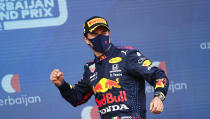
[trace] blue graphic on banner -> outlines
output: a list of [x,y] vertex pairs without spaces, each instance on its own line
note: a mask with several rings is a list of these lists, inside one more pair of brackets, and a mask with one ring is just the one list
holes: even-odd
[[68,15],[67,8],[66,0],[14,0],[1,0],[0,3],[0,17],[1,25],[0,29],[3,30],[23,29],[28,28],[44,27],[49,26],[55,26],[64,24],[67,19]]
[[49,79],[50,73],[56,68],[60,69],[64,74],[64,79],[69,83],[73,85],[81,79],[83,72],[83,67],[86,62],[93,60],[94,56],[90,48],[83,40],[83,22],[92,16],[101,16],[106,18],[110,27],[111,37],[111,42],[117,46],[131,46],[141,51],[147,58],[151,60],[153,65],[164,70],[168,77],[170,82],[168,93],[164,102],[164,112],[158,115],[153,114],[149,111],[150,102],[154,95],[154,88],[147,83],[145,89],[147,97],[147,119],[209,119],[210,105],[209,101],[210,97],[209,91],[210,81],[210,2],[209,0],[194,1],[190,0],[111,0],[0,0],[0,100],[0,119],[95,119],[99,119],[99,112],[93,95],[88,102],[78,107],[74,107],[64,100],[56,87]]

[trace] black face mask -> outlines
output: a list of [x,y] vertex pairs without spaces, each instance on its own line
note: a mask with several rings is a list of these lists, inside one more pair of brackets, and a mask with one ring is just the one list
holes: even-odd
[[103,53],[109,48],[110,44],[109,36],[106,36],[101,34],[99,35],[95,38],[91,39],[87,39],[93,44],[93,47],[92,47],[95,51]]

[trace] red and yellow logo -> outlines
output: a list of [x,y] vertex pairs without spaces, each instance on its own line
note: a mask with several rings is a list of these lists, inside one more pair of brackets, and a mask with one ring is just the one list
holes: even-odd
[[119,78],[116,79],[116,81],[111,80],[104,78],[102,78],[94,87],[93,85],[93,90],[94,94],[99,93],[104,93],[108,91],[108,90],[113,88],[113,87],[117,88],[121,88],[121,86],[117,84],[119,84]]
[[91,20],[87,23],[88,25],[88,27],[90,27],[97,23],[102,23],[107,24],[105,19],[101,18],[96,18]]
[[145,60],[142,64],[142,66],[150,66],[152,64],[150,60]]
[[122,61],[122,58],[120,57],[116,57],[111,59],[110,58],[109,63],[117,63]]
[[167,80],[164,78],[160,79],[155,80],[157,81],[155,88],[156,89],[160,87],[160,88],[164,88],[165,85],[166,87]]

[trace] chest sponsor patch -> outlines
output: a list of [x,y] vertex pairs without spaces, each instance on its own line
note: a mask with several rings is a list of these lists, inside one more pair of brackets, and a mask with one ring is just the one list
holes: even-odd
[[122,76],[121,70],[119,69],[119,65],[117,64],[113,64],[112,66],[112,70],[108,72],[110,72],[110,77],[114,77],[113,76],[117,77]]
[[99,110],[99,111],[101,114],[105,114],[109,112],[119,111],[124,110],[128,110],[129,109],[125,104],[122,104],[118,105],[114,105],[108,106],[104,108]]
[[91,77],[90,75],[90,79],[91,83],[93,80],[97,79],[97,77],[98,73],[96,71]]
[[111,59],[110,58],[109,63],[117,63],[122,61],[122,58],[120,57],[116,57]]

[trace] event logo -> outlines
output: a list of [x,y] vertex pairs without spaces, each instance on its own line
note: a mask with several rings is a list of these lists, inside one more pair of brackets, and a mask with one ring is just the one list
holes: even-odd
[[5,91],[8,93],[12,93],[19,92],[21,91],[19,78],[19,74],[14,74],[16,75],[11,74],[7,74],[9,75],[4,76],[1,83],[2,87],[4,90]]
[[200,48],[203,50],[205,50],[210,49],[210,42],[203,42],[200,44]]
[[67,5],[66,0],[0,0],[0,31],[5,30],[24,29],[33,28],[44,27],[53,26],[57,26],[61,25],[65,23],[68,17]]
[[81,112],[81,118],[84,119],[100,119],[99,111],[97,106],[87,106],[83,108]]
[[[1,96],[0,101],[0,106],[7,106],[24,105],[26,107],[30,104],[42,103],[41,102],[41,97],[39,96],[27,96],[26,94],[22,94],[19,96],[18,97],[13,95],[14,96],[8,96],[10,95],[6,96],[8,97],[2,98],[4,96]],[[10,74],[6,74],[8,75],[5,75],[2,79],[1,85],[4,91],[10,94],[12,93],[19,92],[19,93],[21,92],[20,83],[19,74],[14,74],[16,75]]]

